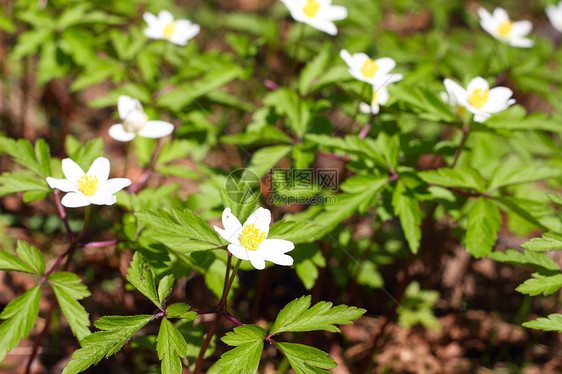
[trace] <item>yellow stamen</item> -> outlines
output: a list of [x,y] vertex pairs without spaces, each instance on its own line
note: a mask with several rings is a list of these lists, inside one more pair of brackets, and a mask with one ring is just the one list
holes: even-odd
[[480,89],[476,89],[469,95],[468,99],[469,103],[474,107],[480,109],[485,105],[488,100],[489,92],[489,90],[485,89],[484,90]]
[[501,22],[497,29],[497,33],[503,38],[507,38],[511,33],[513,25],[513,22],[511,21],[505,21]]
[[360,71],[361,71],[362,75],[367,78],[373,78],[379,68],[375,60],[367,59],[364,63]]
[[167,39],[171,39],[172,36],[175,31],[177,25],[175,21],[171,21],[164,27],[163,36]]
[[462,106],[461,105],[457,105],[456,107],[456,111],[457,113],[460,117],[464,117],[466,113],[466,109]]
[[98,178],[95,176],[89,177],[91,176],[84,175],[77,181],[78,185],[78,189],[86,196],[90,196],[94,195],[98,188]]
[[266,234],[262,232],[257,228],[254,227],[254,223],[249,225],[245,225],[242,231],[240,238],[241,243],[246,249],[254,251],[258,249],[259,245],[265,240]]
[[315,18],[316,17],[318,13],[320,8],[320,4],[318,1],[314,0],[307,0],[307,2],[304,7],[303,11],[305,15],[311,18]]

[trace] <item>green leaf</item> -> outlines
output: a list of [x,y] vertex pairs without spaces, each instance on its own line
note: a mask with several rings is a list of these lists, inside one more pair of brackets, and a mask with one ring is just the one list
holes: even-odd
[[392,204],[394,208],[394,212],[400,219],[402,228],[410,249],[413,253],[417,253],[420,244],[421,234],[421,229],[422,213],[417,200],[411,191],[407,190],[404,184],[400,181],[398,181],[392,195]]
[[502,221],[500,212],[493,202],[483,197],[479,197],[471,208],[468,215],[466,238],[466,243],[467,251],[477,258],[483,257],[487,255],[491,252],[497,237],[497,233],[501,228]]
[[166,312],[166,317],[169,318],[187,319],[194,320],[198,318],[198,314],[194,311],[190,311],[190,306],[186,304],[182,303],[175,303],[167,307]]
[[139,252],[135,252],[134,256],[127,273],[127,280],[139,291],[161,309],[162,305],[157,294],[153,272],[152,270]]
[[196,251],[201,251],[219,248],[222,242],[213,229],[195,213],[188,209],[173,209],[171,210],[149,210],[134,213],[140,222],[147,226],[152,238],[164,244],[174,251],[181,253],[190,253]]
[[275,146],[267,147],[261,149],[255,152],[252,157],[250,164],[247,168],[255,173],[258,177],[262,177],[284,157],[289,153],[293,146],[284,145]]
[[333,307],[332,303],[323,301],[316,304],[309,309],[311,302],[311,296],[303,296],[286,305],[279,313],[270,332],[271,335],[289,331],[298,332],[306,331],[323,330],[334,332],[341,332],[334,324],[350,324],[353,320],[358,318],[366,312],[364,309],[342,305]]
[[94,160],[99,157],[103,156],[104,153],[103,148],[104,144],[102,138],[98,137],[89,142],[84,145],[75,138],[67,135],[65,143],[65,151],[67,155],[81,167],[84,171],[88,170]]
[[562,234],[553,232],[548,232],[543,234],[541,238],[534,238],[527,242],[521,245],[523,248],[535,251],[558,250],[562,249]]
[[273,224],[270,228],[268,238],[272,239],[275,238],[288,240],[296,244],[299,243],[309,243],[318,240],[326,234],[326,227],[313,222],[293,222],[281,220]]
[[263,340],[259,340],[251,343],[246,343],[224,353],[216,364],[221,370],[217,373],[222,374],[255,374],[258,370],[261,354],[263,350]]
[[254,325],[244,325],[233,328],[235,329],[231,332],[228,332],[225,336],[221,338],[223,342],[231,346],[239,346],[247,343],[251,343],[263,340],[267,332],[262,328],[258,326]]
[[45,271],[45,260],[42,254],[39,250],[34,247],[23,241],[18,241],[16,250],[20,258],[29,264],[38,275],[43,275]]
[[286,116],[288,120],[288,124],[295,134],[300,138],[302,138],[306,132],[311,119],[310,106],[309,100],[302,100],[296,92],[288,88],[281,88],[267,94],[263,101],[267,106],[274,107],[276,111],[279,115]]
[[562,274],[559,270],[557,271],[541,271],[531,274],[533,278],[529,279],[522,284],[517,287],[516,291],[533,296],[540,294],[547,295],[552,294],[559,290],[562,286]]
[[158,297],[160,304],[160,305],[164,305],[164,303],[166,299],[169,295],[171,293],[174,281],[174,279],[173,275],[167,275],[161,279],[159,283],[158,290]]
[[299,91],[302,96],[308,94],[313,85],[314,80],[323,74],[331,56],[330,50],[331,46],[328,44],[326,44],[318,55],[308,63],[306,65],[302,70],[299,76]]
[[67,272],[57,272],[49,275],[48,280],[52,287],[60,307],[67,320],[74,335],[80,340],[92,333],[89,329],[90,324],[89,315],[81,304],[77,301],[91,295],[86,286],[81,283],[81,279],[75,274]]
[[487,256],[495,261],[513,264],[526,267],[533,268],[539,270],[551,270],[555,271],[560,269],[553,259],[542,253],[538,253],[530,250],[525,250],[523,253],[519,251],[511,249],[509,249],[504,252],[492,252]]
[[70,360],[63,371],[63,374],[76,374],[84,371],[91,366],[99,363],[102,358],[111,356],[120,350],[127,341],[138,331],[155,317],[151,315],[138,315],[134,316],[106,316],[101,318],[95,322],[95,326],[101,330],[85,337],[81,342],[82,347],[73,353]]
[[511,159],[506,162],[502,162],[497,168],[491,178],[488,185],[488,189],[492,190],[507,186],[526,183],[555,178],[559,178],[562,174],[562,170],[537,163],[532,163],[520,161],[515,159]]
[[159,359],[162,361],[161,369],[163,374],[182,374],[182,369],[181,358],[185,358],[187,355],[187,343],[182,335],[168,319],[164,318],[161,323],[159,333],[157,339],[157,350]]
[[46,40],[52,36],[52,30],[48,28],[39,28],[30,30],[20,35],[16,44],[15,48],[13,48],[11,55],[12,58],[18,60],[25,56],[36,53],[39,48]]
[[463,167],[458,167],[454,169],[446,168],[442,168],[435,170],[426,171],[418,173],[418,176],[423,180],[428,183],[441,186],[448,187],[462,188],[475,190],[479,192],[484,192],[486,183],[482,176],[474,169],[467,166]]
[[335,368],[337,364],[327,353],[312,347],[300,344],[281,342],[276,343],[276,345],[287,358],[292,367],[297,374],[310,374],[329,373],[328,371],[320,369],[330,369]]
[[[45,179],[39,178],[28,171],[21,171],[12,173],[7,172],[0,175],[0,196],[20,192],[37,192],[42,193],[38,196],[44,197],[44,193],[48,194],[51,191]],[[33,198],[28,198],[27,202],[33,201]]]
[[11,301],[4,309],[0,315],[0,319],[6,320],[0,326],[0,362],[3,360],[8,352],[18,345],[20,339],[26,339],[34,325],[39,313],[39,306],[41,291],[39,286],[35,286]]
[[18,258],[18,257],[11,254],[5,251],[0,250],[0,270],[9,271],[16,271],[33,274],[35,270],[25,262]]
[[522,324],[524,327],[542,330],[545,331],[556,331],[562,334],[562,314],[551,314],[546,318],[538,318],[533,321],[529,321]]

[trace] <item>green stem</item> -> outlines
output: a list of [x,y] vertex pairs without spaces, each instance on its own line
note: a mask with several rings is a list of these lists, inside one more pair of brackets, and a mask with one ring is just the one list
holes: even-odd
[[468,122],[466,122],[463,127],[463,134],[461,140],[461,142],[454,155],[453,162],[451,166],[451,169],[455,167],[457,163],[461,153],[464,148],[470,132],[470,126]]
[[74,245],[79,242],[79,241],[82,237],[84,234],[90,219],[91,205],[87,205],[89,206],[86,206],[85,215],[83,225],[81,230],[75,239],[74,238],[73,245]]
[[218,308],[219,311],[223,311],[226,309],[227,299],[231,288],[238,271],[241,264],[242,260],[238,259],[230,275],[228,282],[225,287],[224,286],[223,292]]

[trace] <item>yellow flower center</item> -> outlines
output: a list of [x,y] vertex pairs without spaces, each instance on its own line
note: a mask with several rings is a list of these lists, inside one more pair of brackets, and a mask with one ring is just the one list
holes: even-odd
[[175,31],[176,27],[177,26],[175,21],[172,21],[165,25],[163,33],[165,39],[171,39],[172,36]]
[[375,60],[367,59],[364,63],[360,71],[361,71],[362,75],[367,78],[373,78],[379,68]]
[[94,195],[98,188],[98,178],[95,176],[89,177],[91,176],[83,175],[78,181],[78,188],[83,194],[87,196],[91,196]]
[[307,2],[304,7],[303,11],[305,15],[311,18],[315,18],[316,17],[318,13],[320,8],[320,4],[318,1],[314,0],[307,0]]
[[501,22],[497,29],[498,34],[503,38],[507,38],[510,34],[512,30],[513,24],[513,22],[511,21],[504,21],[502,22]]
[[242,233],[240,237],[240,242],[246,249],[254,251],[258,249],[259,245],[265,240],[266,234],[262,232],[257,228],[256,229],[253,223],[249,225],[245,225],[243,229]]
[[489,92],[489,90],[476,89],[469,95],[468,99],[469,103],[474,107],[480,109],[485,105],[488,100]]

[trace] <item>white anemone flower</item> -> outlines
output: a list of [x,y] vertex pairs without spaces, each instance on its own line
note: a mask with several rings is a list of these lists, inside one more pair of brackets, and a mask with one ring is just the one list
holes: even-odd
[[226,208],[222,214],[222,222],[224,229],[214,226],[215,231],[223,238],[229,242],[228,249],[231,254],[241,260],[249,260],[254,268],[261,270],[265,268],[265,260],[272,262],[279,265],[290,266],[293,264],[293,258],[285,254],[294,249],[294,244],[290,241],[282,239],[267,239],[271,218],[271,212],[267,209],[260,207],[250,215],[243,225],[240,222],[232,213],[230,208]]
[[127,142],[133,140],[137,135],[148,138],[160,138],[168,135],[172,133],[174,129],[174,125],[164,121],[149,121],[139,100],[133,99],[129,96],[121,95],[118,100],[118,111],[121,119],[123,120],[123,124],[116,124],[110,127],[109,134],[113,139],[123,142]]
[[174,18],[170,12],[162,9],[157,16],[149,12],[144,13],[143,17],[149,27],[143,31],[148,38],[157,39],[162,39],[167,40],[175,44],[185,46],[189,40],[195,37],[200,31],[200,26],[185,19],[174,20]]
[[466,90],[455,82],[449,79],[445,79],[444,84],[450,96],[454,97],[457,103],[473,113],[475,122],[483,122],[489,118],[491,114],[503,111],[515,103],[515,99],[512,99],[513,92],[507,87],[495,87],[490,89],[487,81],[481,77],[475,77],[468,85]]
[[116,197],[114,194],[131,184],[131,180],[124,178],[118,178],[108,179],[110,171],[110,163],[108,159],[103,157],[98,157],[92,164],[87,173],[82,170],[79,165],[69,158],[62,159],[62,170],[66,179],[56,179],[48,176],[46,180],[51,188],[55,188],[67,193],[61,200],[62,205],[71,208],[87,206],[91,204],[100,205],[113,205],[116,201]]
[[485,8],[479,8],[478,13],[480,17],[480,23],[483,29],[495,38],[512,46],[523,48],[529,48],[533,46],[533,41],[524,37],[529,34],[532,29],[532,23],[526,20],[515,22],[511,21],[506,11],[502,8],[497,7],[491,15]]
[[372,87],[372,98],[370,104],[363,102],[359,104],[359,109],[362,113],[371,114],[375,115],[379,113],[381,105],[385,105],[389,98],[389,93],[385,83],[379,86],[376,85]]
[[346,50],[344,48],[340,53],[341,58],[345,61],[349,68],[350,74],[357,79],[374,85],[378,82],[382,82],[384,78],[386,84],[390,84],[399,81],[403,78],[402,74],[389,74],[396,64],[392,58],[386,57],[375,60],[372,59],[364,53],[356,53],[352,55]]
[[547,6],[546,11],[547,16],[549,19],[552,25],[557,31],[562,32],[562,1],[560,2],[559,2],[557,6],[553,5],[551,5]]
[[331,35],[337,35],[337,29],[333,21],[347,19],[347,9],[342,6],[337,6],[331,5],[332,0],[280,0],[286,5],[292,16],[296,21],[305,23],[319,30],[327,33]]

